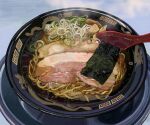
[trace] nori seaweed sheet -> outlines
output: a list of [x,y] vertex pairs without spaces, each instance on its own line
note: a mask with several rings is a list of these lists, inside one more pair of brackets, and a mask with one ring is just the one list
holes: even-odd
[[120,49],[109,44],[102,42],[95,51],[91,58],[87,61],[86,66],[81,70],[81,74],[88,77],[92,78],[96,80],[101,84],[105,84],[104,83],[108,78],[112,72],[117,60],[119,55]]

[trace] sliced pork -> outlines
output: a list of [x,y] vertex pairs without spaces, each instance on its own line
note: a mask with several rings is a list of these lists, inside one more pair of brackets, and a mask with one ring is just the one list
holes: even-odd
[[93,42],[95,43],[90,43],[84,42],[79,45],[75,46],[76,47],[72,47],[59,43],[61,42],[54,42],[56,43],[51,43],[42,47],[38,50],[39,56],[41,58],[55,54],[57,54],[67,52],[94,52],[97,47],[98,47],[99,43]]
[[46,57],[38,63],[38,66],[41,67],[51,66],[54,67],[58,64],[60,63],[75,62],[87,62],[89,60],[93,53],[77,52],[64,52],[66,53],[62,53],[53,55]]
[[62,53],[53,55],[46,57],[38,63],[36,71],[36,74],[42,82],[51,82],[68,83],[72,83],[76,81],[76,73],[80,71],[85,66],[87,61],[89,60],[92,55],[92,53],[81,53],[65,52],[67,53]]

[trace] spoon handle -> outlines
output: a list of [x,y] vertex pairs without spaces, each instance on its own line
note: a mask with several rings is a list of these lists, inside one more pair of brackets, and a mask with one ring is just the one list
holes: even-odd
[[114,46],[118,47],[122,50],[124,50],[135,45],[146,42],[150,42],[150,33],[142,35],[134,35],[126,34],[114,31],[103,31],[105,32],[101,32],[97,33],[97,38],[101,39],[100,40],[110,44]]
[[[150,42],[150,33],[146,34],[137,36],[135,34],[135,38],[133,39],[133,43],[134,42],[138,44],[146,42]],[[132,36],[132,35],[131,34],[131,36]]]

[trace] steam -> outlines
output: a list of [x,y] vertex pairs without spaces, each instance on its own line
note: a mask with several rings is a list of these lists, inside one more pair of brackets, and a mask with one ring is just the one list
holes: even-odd
[[54,7],[57,8],[75,7],[84,7],[97,9],[105,11],[121,17],[123,18],[128,17],[128,18],[132,18],[139,15],[140,14],[149,15],[150,13],[150,0],[113,0],[109,1],[103,0],[51,0],[46,0],[46,1],[49,5]]

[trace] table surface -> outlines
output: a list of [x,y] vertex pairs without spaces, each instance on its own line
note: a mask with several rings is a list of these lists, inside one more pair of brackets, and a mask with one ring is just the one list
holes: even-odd
[[[150,22],[149,24],[150,18],[150,1],[148,0],[125,0],[119,0],[121,1],[115,0],[108,1],[110,2],[103,0],[100,1],[96,0],[76,0],[74,1],[56,0],[8,0],[0,0],[0,59],[5,55],[8,45],[12,37],[19,28],[25,23],[29,20],[38,15],[47,11],[53,10],[54,9],[70,7],[88,7],[105,11],[119,17],[129,24],[131,26],[140,34],[142,34],[150,32],[149,27],[150,29]],[[0,125],[9,125],[2,115],[0,112]],[[146,43],[145,46],[148,54],[150,55],[150,43]],[[150,115],[149,115],[143,125],[149,125],[150,123]]]

